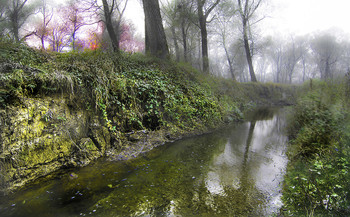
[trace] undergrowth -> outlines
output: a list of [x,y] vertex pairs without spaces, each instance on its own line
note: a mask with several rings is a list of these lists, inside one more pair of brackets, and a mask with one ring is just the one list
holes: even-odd
[[176,131],[190,131],[196,129],[202,129],[215,126],[229,116],[233,119],[241,118],[240,110],[233,99],[221,98],[208,83],[199,81],[202,74],[186,64],[177,64],[170,61],[163,61],[141,54],[130,54],[126,53],[116,54],[100,50],[80,52],[54,53],[39,52],[23,44],[15,44],[2,38],[0,42],[0,99],[2,108],[12,105],[20,105],[23,97],[39,97],[47,95],[55,95],[59,94],[69,99],[72,105],[78,109],[84,109],[99,113],[106,125],[112,133],[123,132],[129,132],[135,130],[155,130],[164,128]]
[[346,94],[346,88],[350,81],[348,77],[342,80],[324,82],[322,81],[314,81],[305,85],[300,91],[301,96],[299,98],[290,122],[289,132],[291,144],[289,155],[290,160],[284,182],[283,194],[282,198],[284,205],[280,212],[286,216],[350,216],[350,205],[349,196],[350,184],[348,181],[350,177],[349,169],[350,165],[350,140],[349,95]]
[[154,130],[165,128],[166,130],[184,132],[214,127],[220,122],[237,120],[242,118],[243,111],[259,104],[279,104],[287,97],[281,95],[287,93],[291,96],[294,88],[279,85],[250,83],[242,84],[225,79],[215,78],[201,73],[186,63],[177,63],[156,59],[152,57],[138,53],[134,54],[124,53],[117,54],[100,50],[88,50],[83,52],[49,53],[31,48],[24,44],[15,43],[0,37],[0,109],[11,105],[19,106],[24,97],[38,97],[59,94],[69,99],[71,105],[77,109],[83,109],[99,113],[109,130],[115,134],[137,130]]

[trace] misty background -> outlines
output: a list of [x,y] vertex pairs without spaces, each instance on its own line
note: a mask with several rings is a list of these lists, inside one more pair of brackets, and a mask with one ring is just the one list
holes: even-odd
[[[350,43],[349,39],[350,27],[347,22],[350,18],[347,10],[350,3],[345,0],[335,0],[331,2],[324,0],[271,0],[249,1],[251,5],[259,3],[249,18],[246,32],[252,64],[252,68],[248,65],[245,43],[242,37],[244,29],[238,4],[236,0],[224,0],[218,1],[206,0],[203,7],[206,18],[208,57],[208,70],[211,75],[232,79],[242,82],[252,81],[251,72],[253,68],[258,82],[300,83],[313,78],[328,79],[345,75],[350,69]],[[0,0],[0,34],[23,41],[36,48],[60,52],[98,48],[107,49],[113,44],[108,34],[101,1],[91,0],[63,0],[59,1],[49,0]],[[203,50],[201,44],[201,28],[198,22],[198,0],[159,0],[162,20],[171,57],[175,61],[188,63],[199,70],[206,71],[203,62]],[[120,49],[128,52],[144,52],[144,37],[145,37],[143,8],[141,0],[108,0],[109,5],[114,2],[118,6],[112,15],[114,28],[117,33]],[[21,19],[17,24],[19,32],[13,30],[13,23],[9,18],[8,10],[22,4]]]

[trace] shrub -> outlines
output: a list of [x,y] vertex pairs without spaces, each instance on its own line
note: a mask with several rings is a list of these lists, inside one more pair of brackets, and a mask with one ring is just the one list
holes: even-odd
[[337,122],[339,117],[332,113],[329,105],[322,101],[320,95],[316,93],[309,93],[304,97],[299,100],[294,110],[292,124],[290,128],[290,135],[292,139],[292,143],[298,146],[299,154],[306,155],[310,155],[321,152],[329,146],[332,142],[332,137],[335,133],[337,129]]

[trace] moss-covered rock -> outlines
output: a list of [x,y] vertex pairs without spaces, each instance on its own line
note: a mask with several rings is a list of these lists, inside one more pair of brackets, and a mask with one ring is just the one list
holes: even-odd
[[106,150],[110,148],[110,137],[108,129],[100,124],[90,125],[91,112],[69,107],[68,100],[61,96],[57,97],[25,98],[21,99],[22,104],[18,106],[8,106],[4,109],[0,111],[0,139],[1,143],[0,158],[1,169],[0,174],[1,183],[3,183],[1,190],[10,190],[38,177],[46,175],[60,168],[67,166],[83,166],[104,155]]
[[110,142],[111,138],[109,131],[106,127],[100,126],[92,126],[90,130],[89,136],[97,147],[100,152],[103,153],[104,153],[111,148]]

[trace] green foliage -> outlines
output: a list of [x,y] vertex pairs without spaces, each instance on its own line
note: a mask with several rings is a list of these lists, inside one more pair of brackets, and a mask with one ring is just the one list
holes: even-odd
[[339,118],[334,115],[331,111],[330,106],[321,101],[320,96],[317,94],[312,93],[307,95],[299,101],[295,109],[293,120],[294,125],[291,128],[291,135],[295,137],[293,143],[299,147],[300,154],[305,155],[309,155],[322,152],[326,148],[330,145],[332,141],[332,137],[337,129],[336,130],[337,125],[336,124]]
[[101,118],[111,132],[126,132],[145,129],[152,130],[163,128],[172,128],[184,131],[213,126],[222,120],[225,113],[218,99],[209,86],[204,83],[199,83],[197,78],[198,72],[186,64],[178,65],[171,62],[165,62],[140,54],[122,54],[107,53],[100,50],[92,51],[44,54],[20,44],[12,44],[6,41],[0,41],[5,49],[1,52],[4,62],[1,68],[0,81],[4,87],[4,95],[1,91],[1,101],[7,100],[5,104],[11,104],[7,99],[15,99],[20,103],[22,97],[52,94],[64,94],[72,99],[72,104],[79,109],[91,110],[92,108],[101,113]]
[[287,172],[284,182],[283,198],[284,206],[281,212],[287,216],[295,215],[300,216],[349,216],[350,204],[348,193],[350,188],[349,180],[350,178],[349,168],[350,144],[349,129],[350,123],[348,116],[350,112],[344,103],[344,95],[340,92],[344,87],[342,83],[336,85],[329,83],[313,81],[312,88],[307,87],[308,92],[304,92],[304,96],[300,97],[294,111],[289,132],[291,139],[291,147],[289,152],[289,156],[291,160],[288,165]]
[[[182,130],[192,130],[196,128],[201,128],[214,125],[222,120],[225,113],[218,99],[213,92],[211,87],[204,82],[200,83],[197,78],[198,72],[186,65],[181,64],[177,65],[171,62],[161,62],[157,59],[152,58],[139,54],[124,54],[118,55],[97,51],[95,52],[86,52],[81,54],[73,53],[64,54],[58,56],[58,62],[64,63],[63,70],[68,71],[76,75],[83,86],[89,86],[96,101],[105,105],[105,110],[109,117],[110,122],[106,121],[121,131],[126,131],[146,129],[155,130],[163,127],[178,128]],[[237,108],[231,112],[234,117],[234,112],[240,110]]]
[[318,157],[313,161],[306,164],[300,161],[295,165],[294,164],[293,172],[290,172],[286,178],[285,183],[284,193],[283,197],[285,210],[284,214],[301,216],[305,215],[310,216],[316,215],[339,216],[348,216],[350,204],[348,193],[350,186],[348,182],[350,177],[349,170],[350,165],[346,157],[341,157],[342,154],[338,154],[334,152],[332,157]]
[[21,65],[25,65],[29,67],[34,67],[43,63],[47,61],[47,55],[44,54],[37,51],[23,43],[13,43],[13,41],[9,39],[3,38],[0,37],[0,63],[4,63],[7,62],[12,63],[16,63]]
[[76,109],[84,109],[97,114],[113,135],[140,130],[157,130],[162,129],[173,133],[192,132],[216,126],[224,121],[233,121],[243,118],[242,111],[255,105],[254,100],[264,102],[263,98],[268,101],[272,95],[274,103],[279,96],[274,96],[273,92],[283,93],[284,87],[278,88],[262,84],[254,84],[240,85],[235,82],[202,74],[188,64],[161,60],[141,54],[115,53],[110,53],[99,50],[79,52],[55,53],[44,53],[30,48],[23,44],[15,44],[1,38],[0,43],[0,59],[4,62],[0,63],[0,82],[4,88],[0,90],[0,102],[5,102],[1,105],[20,104],[23,97],[36,97],[59,94],[69,99],[71,106]]
[[289,134],[293,144],[297,146],[300,155],[307,156],[311,156],[315,154],[322,154],[323,151],[326,151],[335,143],[338,136],[339,129],[339,125],[346,115],[346,105],[344,104],[341,85],[328,84],[324,82],[318,82],[314,81],[312,89],[302,91],[298,101],[294,109],[289,130]]

